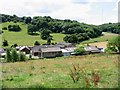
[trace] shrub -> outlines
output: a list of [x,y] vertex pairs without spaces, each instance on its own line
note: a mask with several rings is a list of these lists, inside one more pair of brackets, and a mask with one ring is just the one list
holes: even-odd
[[29,58],[30,59],[32,59],[32,55],[30,53]]
[[17,52],[14,48],[12,51],[12,62],[15,62],[19,60],[19,57]]
[[18,25],[9,25],[8,28],[9,31],[13,31],[17,32],[21,30],[20,26]]
[[3,27],[2,30],[7,30],[7,27]]
[[3,44],[3,46],[8,46],[8,41],[4,39]]
[[20,53],[19,56],[19,61],[26,61],[26,57],[24,53]]
[[77,55],[81,55],[85,54],[85,50],[83,46],[79,46],[81,47],[76,47],[78,48],[74,50],[75,54]]
[[35,41],[34,45],[39,45],[41,44],[37,41]]
[[8,47],[6,50],[6,58],[7,62],[10,62],[12,60],[12,56],[10,51],[11,51]]

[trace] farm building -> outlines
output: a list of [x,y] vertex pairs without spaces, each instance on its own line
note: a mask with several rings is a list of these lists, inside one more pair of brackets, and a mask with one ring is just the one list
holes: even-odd
[[20,53],[21,52],[24,52],[26,54],[30,54],[30,48],[26,46],[23,46],[19,48]]
[[36,56],[40,56],[41,52],[41,46],[37,45],[33,47],[32,50],[32,55]]
[[62,52],[60,48],[61,47],[45,47],[41,48],[41,57],[53,57],[62,56]]
[[75,47],[75,45],[71,43],[59,42],[56,44],[62,49],[69,47]]
[[84,48],[87,54],[88,53],[101,53],[101,52],[97,47],[93,46],[85,46]]
[[69,54],[74,54],[74,49],[75,51],[76,47],[69,47],[65,48],[65,49],[71,53]]
[[61,51],[60,47],[52,45],[45,45],[41,46],[37,45],[33,47],[32,50],[32,55],[42,57],[52,57],[61,56],[62,55],[62,51]]
[[70,56],[71,55],[70,51],[69,51],[65,49],[61,49],[63,56]]
[[0,57],[5,57],[6,54],[3,48],[0,48]]

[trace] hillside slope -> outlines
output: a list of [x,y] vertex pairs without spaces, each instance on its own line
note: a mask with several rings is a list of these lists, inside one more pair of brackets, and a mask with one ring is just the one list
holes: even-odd
[[[12,32],[11,30],[11,32],[7,30],[3,30],[4,33],[2,35],[2,40],[6,39],[7,40],[8,40],[9,45],[12,45],[16,43],[19,45],[34,45],[35,40],[36,41],[39,41],[41,45],[42,44],[48,42],[46,40],[42,40],[40,37],[40,33],[37,34],[39,35],[35,35],[31,36],[33,35],[28,35],[27,32],[27,25],[23,23],[17,23],[9,22],[5,22],[7,23],[2,23],[2,29],[4,27],[8,27],[8,25],[18,24],[21,28],[22,30],[19,32]],[[63,37],[66,35],[62,34],[58,33],[60,34],[53,34],[55,33],[51,34],[53,37],[53,41],[51,42],[54,42],[63,41]]]

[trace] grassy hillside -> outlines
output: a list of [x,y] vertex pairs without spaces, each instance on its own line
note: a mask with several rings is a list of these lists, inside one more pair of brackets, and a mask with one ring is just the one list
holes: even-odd
[[[7,41],[8,39],[9,45],[11,45],[17,43],[19,45],[28,45],[32,46],[33,45],[35,41],[39,41],[41,44],[46,43],[46,40],[43,40],[41,39],[39,34],[41,33],[38,33],[38,35],[34,35],[32,36],[27,34],[27,25],[22,23],[15,23],[17,24],[23,29],[19,32],[10,32],[6,30],[4,30],[4,33],[2,35],[2,40],[6,39]],[[84,40],[81,44],[91,43],[98,42],[105,42],[110,40],[116,37],[117,35],[118,34],[106,33],[106,32],[102,34],[104,35],[97,38],[92,39],[85,41]],[[57,33],[58,34],[54,33],[50,35],[54,36],[53,37],[52,43],[53,42],[59,42],[63,41],[63,36],[64,38],[65,34]],[[10,24],[16,24],[12,22],[5,22],[7,23],[4,23],[3,22],[2,27],[6,27]]]
[[[101,88],[114,88],[118,87],[118,65],[117,67],[118,59],[118,55],[113,55],[97,54],[95,55],[79,56],[63,57],[59,58],[49,59],[33,60],[24,62],[6,63],[3,64],[2,69],[3,75],[2,73],[3,79],[2,77],[3,88],[43,88],[82,88],[86,87],[85,84],[85,82],[83,78],[82,79],[80,75],[80,79],[77,83],[73,83],[72,79],[71,79],[69,74],[70,72],[70,68],[74,68],[72,66],[72,62],[75,66],[76,65],[79,63],[80,67],[85,69],[88,76],[88,77],[92,74],[91,70],[96,70],[98,73],[100,77],[100,81],[96,87]],[[91,87],[92,89],[92,86]]]
[[95,38],[85,41],[84,40],[81,44],[91,43],[100,42],[105,42],[110,40],[116,37],[118,34],[109,33],[107,32],[103,32],[103,36],[97,37],[99,38]]
[[[6,30],[4,30],[4,34],[3,32],[2,37],[3,41],[4,39],[8,40],[10,46],[11,45],[17,43],[19,45],[33,45],[36,40],[40,42],[41,44],[46,43],[46,40],[42,40],[40,37],[39,32],[38,35],[36,35],[32,36],[27,34],[27,25],[26,25],[22,23],[16,23],[17,24],[21,27],[22,30],[19,32],[10,32]],[[63,34],[50,34],[52,35],[54,40],[51,42],[54,42],[63,41],[63,37],[66,35]],[[6,27],[10,24],[13,25],[11,24],[16,24],[12,22],[6,22],[8,23],[4,23],[3,22],[2,27]]]

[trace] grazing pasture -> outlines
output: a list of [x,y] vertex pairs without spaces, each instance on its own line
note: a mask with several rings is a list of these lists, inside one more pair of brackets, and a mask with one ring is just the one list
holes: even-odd
[[86,44],[89,43],[87,44],[91,43],[104,42],[106,42],[113,39],[117,36],[119,35],[117,34],[110,33],[106,32],[103,32],[103,36],[97,37],[99,38],[95,38],[88,40],[84,41],[80,44]]
[[80,78],[78,82],[74,83],[72,79],[69,74],[70,74],[70,67],[72,70],[72,64],[77,65],[78,63],[81,69],[84,68],[85,71],[88,76],[89,79],[91,75],[93,70],[97,71],[100,77],[100,81],[99,81],[97,86],[93,86],[91,81],[91,86],[88,88],[114,88],[118,87],[118,55],[112,54],[92,54],[94,55],[79,56],[61,57],[48,59],[32,60],[24,62],[7,63],[3,63],[1,69],[2,67],[2,82],[3,88],[86,88],[86,85],[84,80],[82,77],[82,75],[80,75]]
[[[12,45],[16,43],[19,45],[23,45],[27,46],[25,45],[32,46],[33,46],[35,41],[39,41],[40,45],[41,44],[48,42],[46,40],[42,40],[40,36],[40,34],[38,31],[36,34],[32,35],[28,35],[27,32],[27,25],[23,23],[17,23],[9,22],[5,22],[7,23],[2,23],[2,29],[4,27],[8,27],[8,25],[11,25],[16,24],[20,26],[22,30],[20,32],[16,32],[5,30],[3,30],[4,33],[2,35],[2,40],[6,39],[8,41],[9,45]],[[64,38],[65,34],[62,34],[58,33],[60,34],[56,33],[57,34],[54,33],[50,35],[54,36],[53,37],[52,43],[53,42],[60,42],[61,41],[62,43],[63,40],[63,36]]]

